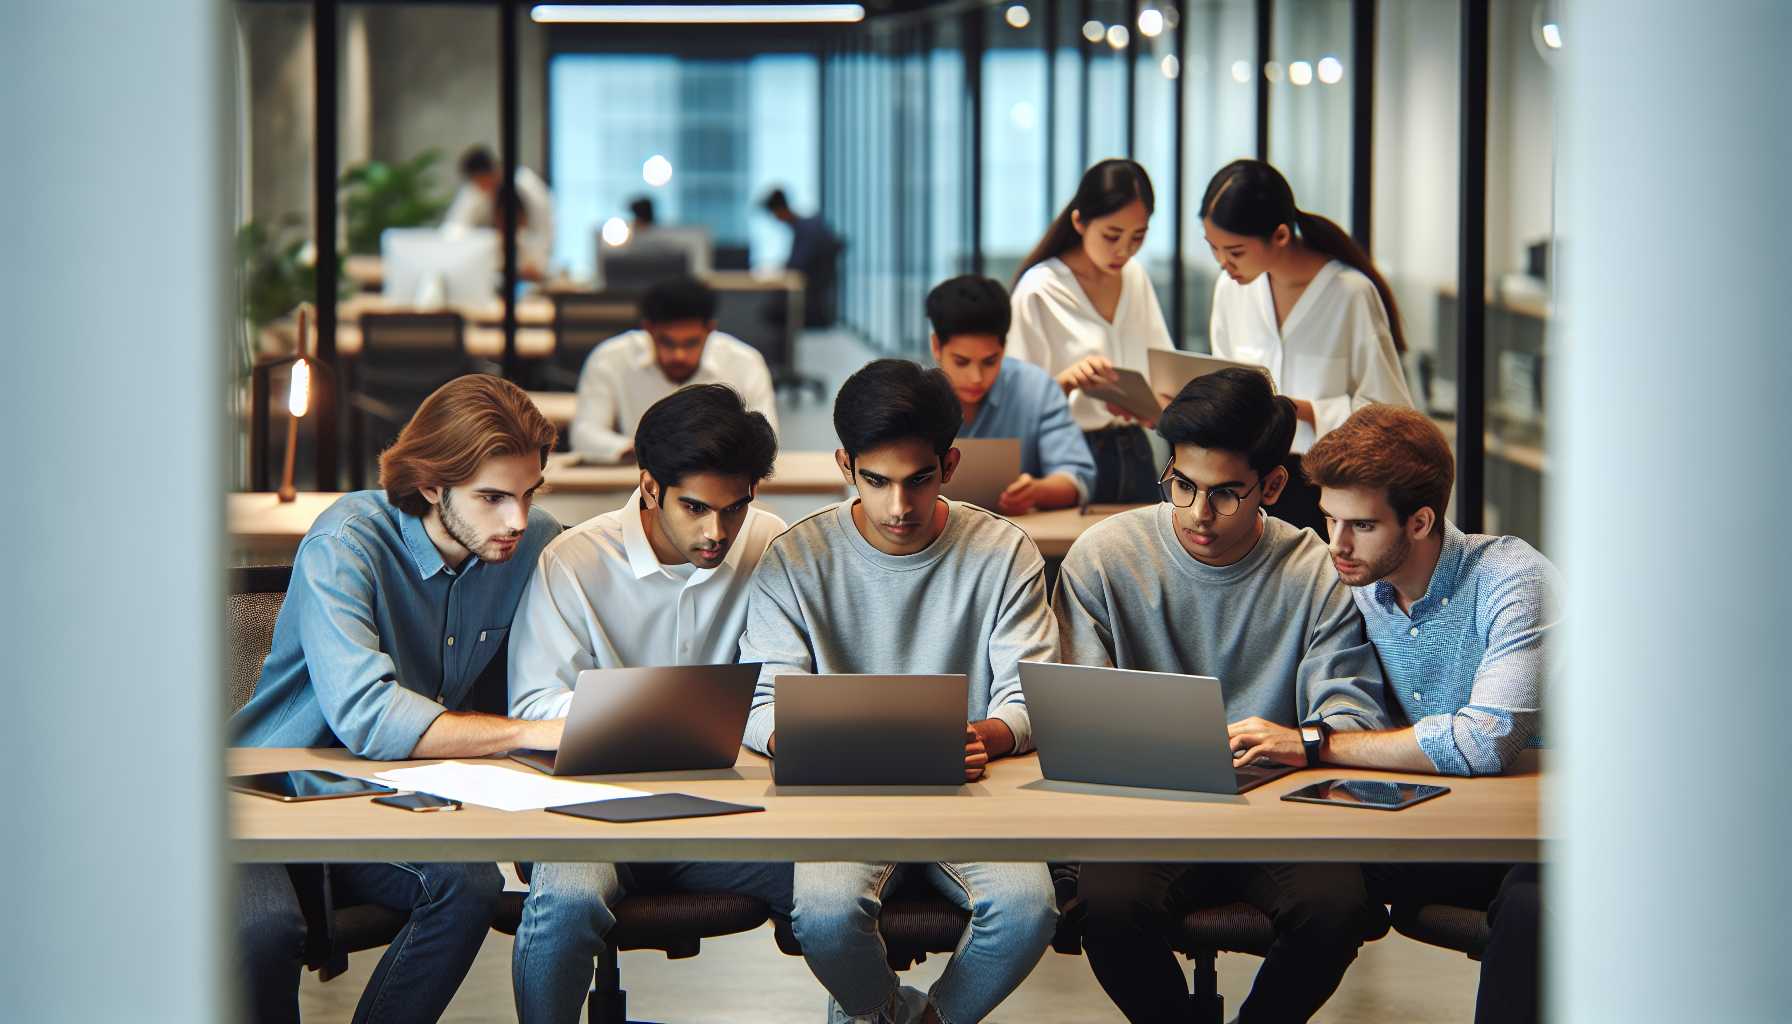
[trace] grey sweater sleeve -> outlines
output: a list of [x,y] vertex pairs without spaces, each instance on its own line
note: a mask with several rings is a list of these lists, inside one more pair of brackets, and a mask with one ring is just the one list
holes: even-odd
[[1022,661],[1043,662],[1055,660],[1058,649],[1058,627],[1046,600],[1043,560],[1031,540],[1022,540],[1016,555],[1011,581],[1005,592],[987,648],[992,673],[988,717],[1003,721],[1015,736],[1014,753],[1024,753],[1032,748],[1030,721],[1017,665]]
[[1061,565],[1052,603],[1060,644],[1059,660],[1063,663],[1101,667],[1115,667],[1114,640],[1099,567],[1086,548],[1074,544]]
[[748,599],[746,626],[740,644],[741,661],[763,663],[743,739],[745,746],[761,753],[769,753],[768,745],[775,728],[775,678],[781,674],[808,674],[814,671],[815,661],[808,634],[784,561],[775,542],[756,569]]
[[1333,577],[1317,584],[1308,643],[1297,669],[1297,706],[1301,723],[1321,719],[1337,731],[1358,731],[1388,728],[1385,679],[1372,644],[1368,639],[1362,618],[1342,581]]

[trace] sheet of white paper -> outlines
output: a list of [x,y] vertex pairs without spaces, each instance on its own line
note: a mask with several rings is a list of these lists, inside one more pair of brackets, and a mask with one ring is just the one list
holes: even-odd
[[543,776],[533,772],[487,764],[481,765],[445,761],[432,764],[377,773],[376,780],[403,790],[420,791],[463,802],[508,811],[540,810],[546,807],[648,795],[646,791],[595,783],[579,782]]

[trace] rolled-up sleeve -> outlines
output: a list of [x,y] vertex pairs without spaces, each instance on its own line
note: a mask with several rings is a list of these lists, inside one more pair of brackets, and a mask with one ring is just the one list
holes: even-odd
[[1440,773],[1465,776],[1504,773],[1539,731],[1546,665],[1545,640],[1554,627],[1554,602],[1546,575],[1519,575],[1504,582],[1493,595],[1488,646],[1475,675],[1468,703],[1454,713],[1423,716],[1414,722],[1414,735],[1420,747]]
[[300,637],[312,685],[321,712],[334,734],[357,756],[381,761],[409,758],[418,741],[444,709],[441,704],[400,684],[393,659],[381,650],[375,615],[374,572],[370,558],[345,539],[321,534],[305,540],[296,557],[289,599],[298,602]]
[[1094,486],[1096,466],[1085,435],[1072,418],[1066,398],[1057,383],[1049,377],[1042,382],[1038,400],[1041,410],[1037,439],[1043,477],[1064,472],[1076,482],[1081,503],[1087,502]]
[[1335,578],[1320,584],[1307,648],[1297,667],[1297,703],[1302,723],[1322,720],[1336,731],[1359,731],[1387,728],[1385,676],[1361,617],[1345,585]]

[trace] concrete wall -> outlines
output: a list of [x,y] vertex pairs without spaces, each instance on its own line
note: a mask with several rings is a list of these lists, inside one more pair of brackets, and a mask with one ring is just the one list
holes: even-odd
[[[366,158],[401,161],[433,147],[444,154],[438,182],[446,191],[455,185],[454,165],[465,147],[479,142],[498,150],[499,85],[498,21],[494,11],[469,6],[408,5],[345,7],[338,22],[339,151],[344,164]],[[246,79],[251,90],[249,207],[256,220],[271,220],[290,214],[309,218],[312,210],[313,64],[310,12],[306,4],[238,4],[236,8],[248,64]],[[525,20],[519,23],[520,137],[522,163],[545,173],[545,39],[541,27]]]

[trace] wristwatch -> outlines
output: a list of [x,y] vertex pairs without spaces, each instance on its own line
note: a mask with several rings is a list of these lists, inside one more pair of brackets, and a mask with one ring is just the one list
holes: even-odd
[[1324,744],[1332,730],[1322,720],[1300,726],[1300,732],[1306,756],[1307,767],[1316,767],[1321,763],[1320,756]]

